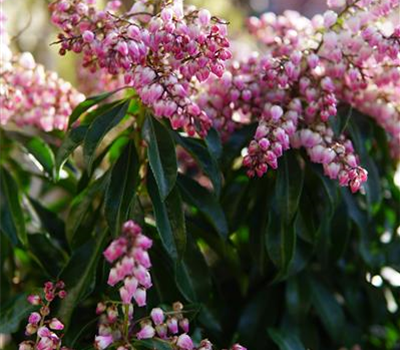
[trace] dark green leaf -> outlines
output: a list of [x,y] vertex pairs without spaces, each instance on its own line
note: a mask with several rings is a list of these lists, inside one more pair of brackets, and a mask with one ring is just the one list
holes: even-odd
[[176,260],[182,257],[184,251],[186,246],[186,230],[181,197],[176,185],[168,196],[163,202],[159,192],[152,171],[148,171],[147,184],[148,191],[152,202],[155,216],[157,229],[164,247],[172,258]]
[[128,101],[122,101],[121,103],[117,104],[111,108],[95,118],[88,128],[84,141],[83,150],[84,159],[87,166],[88,173],[92,173],[92,168],[93,162],[95,158],[96,149],[103,139],[106,134],[113,128],[118,125],[125,116],[130,103],[129,99]]
[[161,196],[161,200],[164,201],[175,185],[177,174],[177,161],[176,157],[175,146],[170,134],[164,125],[151,116],[148,116],[145,121],[143,129],[143,137],[148,145],[148,156],[150,165],[154,175]]
[[71,153],[82,143],[86,135],[88,129],[88,125],[80,125],[70,130],[65,137],[57,153],[56,158],[56,174],[58,178],[59,172],[63,165],[66,161]]
[[34,137],[28,141],[25,145],[25,147],[30,154],[38,161],[48,175],[52,178],[54,177],[54,170],[55,160],[53,152],[49,146],[49,145],[45,143],[42,139],[38,137]]
[[103,230],[102,232],[96,232],[94,237],[83,245],[74,251],[69,261],[61,273],[60,279],[65,282],[68,294],[61,304],[58,315],[63,322],[68,327],[73,310],[77,307],[80,301],[83,300],[88,291],[96,271],[98,261],[103,251],[107,230]]
[[43,270],[45,270],[52,279],[56,279],[64,264],[66,255],[57,247],[51,239],[44,234],[37,233],[28,235],[29,248],[32,253],[37,261],[41,266]]
[[122,90],[121,89],[117,89],[117,90],[111,92],[107,92],[96,96],[89,97],[84,101],[79,104],[74,110],[70,116],[69,119],[68,127],[69,127],[85,112],[95,105],[106,99],[111,96],[118,91]]
[[205,302],[209,295],[211,285],[210,274],[209,270],[203,256],[200,251],[194,239],[189,234],[188,237],[187,249],[182,260],[176,263],[175,270],[175,277],[178,288],[188,301],[192,302],[201,301]]
[[304,172],[295,156],[294,152],[288,151],[282,158],[278,172],[275,193],[275,199],[277,202],[278,210],[287,224],[290,224],[293,220],[298,208],[301,193],[302,193],[304,177]]
[[342,309],[329,289],[315,279],[311,279],[310,282],[310,287],[312,295],[313,304],[316,310],[320,317],[321,321],[330,335],[332,339],[336,340],[343,339],[344,334],[342,330],[346,329],[345,320],[344,314]]
[[65,247],[67,247],[67,243],[65,230],[65,226],[64,222],[60,219],[56,213],[48,209],[40,204],[39,202],[32,198],[28,198],[40,220],[42,226],[44,230],[48,232],[52,237],[56,239]]
[[168,342],[164,340],[155,338],[151,339],[147,339],[133,342],[133,345],[135,349],[140,349],[140,350],[144,349],[157,350],[173,350],[173,349],[172,345]]
[[14,180],[9,172],[2,166],[0,170],[0,228],[9,238],[13,245],[17,244],[19,240],[24,246],[27,242],[27,237],[25,227],[25,220],[22,212],[20,195],[17,184]]
[[266,235],[266,247],[270,258],[278,269],[278,274],[274,281],[278,281],[285,277],[295,254],[296,244],[296,234],[293,224],[288,224],[282,216],[275,212],[271,212],[269,217]]
[[[92,204],[95,198],[103,193],[109,178],[107,173],[100,178],[96,180],[86,188],[72,201],[70,211],[68,217],[66,221],[66,234],[69,242],[73,247],[75,244],[76,238],[78,231],[87,215],[93,215]],[[80,232],[80,235],[88,236],[89,232]]]
[[25,320],[29,315],[29,314],[37,308],[29,303],[27,302],[28,293],[24,293],[16,296],[16,297],[1,308],[0,319],[0,334],[9,334],[13,333],[17,331],[22,320]]
[[279,347],[280,350],[305,350],[305,348],[299,339],[296,335],[290,332],[283,330],[279,330],[271,328],[269,328],[268,333],[273,340]]
[[218,198],[220,193],[222,184],[222,177],[219,168],[217,160],[211,152],[206,146],[202,140],[186,137],[181,137],[178,133],[174,133],[175,140],[191,154],[197,162],[200,167],[209,178],[213,184],[214,190]]
[[214,227],[220,234],[225,240],[227,238],[228,230],[226,219],[223,211],[221,207],[216,199],[210,192],[195,181],[185,175],[179,174],[178,177],[178,185],[181,191],[184,200],[193,205],[203,213],[210,221]]
[[206,144],[211,154],[218,160],[221,158],[222,152],[222,146],[220,136],[217,130],[213,128],[211,128],[208,133],[205,139]]
[[139,161],[136,149],[133,141],[130,141],[113,167],[111,171],[110,179],[105,196],[105,212],[107,221],[111,231],[116,235],[120,230],[123,222],[126,221],[128,212],[134,197],[139,178],[138,179],[139,165]]

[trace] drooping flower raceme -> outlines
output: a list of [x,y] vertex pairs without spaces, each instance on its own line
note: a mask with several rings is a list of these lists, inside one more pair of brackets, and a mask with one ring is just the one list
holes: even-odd
[[63,33],[59,35],[60,53],[64,54],[69,50],[83,54],[84,66],[92,71],[105,70],[112,75],[123,75],[126,84],[134,87],[145,105],[150,106],[156,116],[168,118],[174,129],[183,129],[191,135],[197,133],[204,136],[212,124],[207,114],[200,108],[193,98],[197,91],[199,83],[206,81],[210,74],[221,77],[224,71],[224,61],[230,58],[229,43],[226,37],[226,24],[210,15],[207,10],[198,10],[193,7],[184,8],[181,1],[160,3],[160,8],[155,8],[152,1],[136,1],[131,10],[123,15],[117,15],[118,1],[109,2],[105,10],[98,10],[92,0],[57,0],[49,6],[52,13],[52,22],[62,29]]
[[262,176],[270,166],[273,170],[278,166],[277,159],[290,147],[305,147],[312,161],[323,164],[325,174],[333,179],[338,179],[341,186],[349,186],[355,193],[367,179],[367,171],[360,166],[359,158],[355,153],[351,142],[344,134],[336,135],[330,125],[331,118],[336,118],[338,103],[349,104],[375,119],[386,131],[393,145],[399,145],[400,123],[400,101],[397,96],[400,89],[399,69],[400,29],[392,26],[385,18],[399,10],[399,0],[366,1],[362,0],[328,2],[333,6],[343,5],[338,14],[330,10],[309,20],[292,11],[286,12],[280,16],[268,13],[259,18],[250,18],[249,31],[262,45],[262,53],[231,64],[220,81],[210,80],[205,91],[198,98],[198,103],[212,119],[224,138],[228,138],[231,132],[243,122],[258,121],[258,127],[243,162],[248,169],[248,176]]
[[58,297],[61,299],[65,298],[67,294],[65,290],[64,291],[65,285],[61,280],[55,283],[49,282],[44,283],[43,295],[34,294],[28,296],[28,302],[33,305],[40,307],[39,311],[32,312],[29,317],[25,332],[26,336],[34,336],[36,340],[26,340],[19,344],[19,350],[54,350],[52,349],[71,350],[61,344],[61,337],[58,333],[64,329],[64,324],[56,318],[50,316],[50,304]]
[[[111,347],[121,350],[131,349],[131,342],[149,339],[161,340],[169,343],[172,349],[183,350],[212,350],[212,343],[205,338],[197,346],[189,334],[190,330],[189,320],[185,315],[191,310],[185,310],[180,302],[175,303],[167,310],[159,307],[153,308],[148,317],[142,317],[138,320],[134,320],[134,299],[137,306],[141,307],[146,305],[146,289],[151,288],[151,278],[148,270],[151,265],[147,250],[151,248],[152,241],[142,233],[141,227],[131,220],[123,224],[121,236],[113,241],[104,252],[105,259],[114,265],[109,274],[108,284],[112,286],[120,285],[119,290],[122,303],[110,300],[98,303],[96,313],[100,315],[99,320],[98,332],[94,343],[95,349],[105,349]],[[237,343],[230,350],[247,350]]]
[[19,126],[31,125],[47,132],[54,130],[65,130],[67,126],[69,116],[77,104],[84,100],[84,95],[75,90],[69,83],[58,77],[57,73],[48,71],[41,65],[36,63],[32,55],[27,52],[20,54],[14,54],[9,47],[9,39],[4,27],[5,16],[2,13],[1,24],[1,50],[2,54],[0,60],[0,106],[1,110],[0,121],[0,125],[4,125],[11,122]]

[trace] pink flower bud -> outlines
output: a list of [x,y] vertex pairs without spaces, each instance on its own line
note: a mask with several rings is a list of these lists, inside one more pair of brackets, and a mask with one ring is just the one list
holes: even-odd
[[179,321],[179,325],[183,331],[184,333],[188,333],[189,331],[189,320],[186,318],[184,318]]
[[82,38],[84,42],[88,43],[92,43],[94,40],[95,36],[93,32],[88,30],[87,30],[82,34]]
[[319,62],[319,56],[313,53],[307,57],[307,62],[310,68],[312,69],[316,68]]
[[329,10],[324,13],[324,24],[325,28],[329,28],[336,23],[337,19],[338,16],[336,12]]
[[60,322],[57,318],[53,318],[53,320],[52,318],[49,324],[49,327],[54,330],[62,330],[64,327],[63,323]]
[[106,305],[104,303],[100,302],[99,302],[96,307],[96,314],[98,314],[98,315],[102,313],[106,310]]
[[159,325],[163,323],[164,321],[164,313],[162,309],[160,308],[154,308],[153,310],[152,308],[151,314],[150,314],[153,321],[156,325]]
[[41,300],[40,296],[36,295],[29,295],[27,298],[28,302],[33,305],[40,305],[41,301]]
[[124,286],[119,289],[121,299],[124,305],[125,304],[129,304],[131,303],[132,295],[125,287],[126,286]]
[[327,3],[328,7],[333,8],[337,8],[342,7],[346,5],[346,0],[328,0]]
[[276,120],[280,119],[283,114],[283,111],[281,107],[277,105],[273,105],[270,111],[272,119],[276,121]]
[[199,21],[202,26],[208,26],[209,24],[211,19],[211,15],[209,11],[205,9],[203,9],[198,12],[198,17]]
[[145,325],[136,335],[137,339],[149,339],[154,337],[155,335],[155,329],[151,326],[149,325]]
[[96,336],[95,339],[95,345],[97,349],[101,350],[105,349],[110,346],[113,342],[113,338],[112,335],[105,335],[103,336]]
[[192,339],[186,334],[181,334],[178,338],[177,342],[177,346],[181,349],[186,350],[191,350],[195,347],[194,346]]
[[39,337],[43,338],[46,337],[51,337],[52,334],[48,328],[44,326],[43,326],[38,329],[38,333]]
[[135,292],[133,296],[135,300],[139,307],[142,307],[146,305],[146,290],[142,288],[138,288]]
[[179,333],[178,332],[178,322],[176,318],[172,317],[173,318],[168,318],[167,322],[167,326],[170,333],[175,334]]
[[37,312],[32,312],[34,313],[31,313],[28,319],[28,322],[33,324],[37,324],[41,319],[41,315]]

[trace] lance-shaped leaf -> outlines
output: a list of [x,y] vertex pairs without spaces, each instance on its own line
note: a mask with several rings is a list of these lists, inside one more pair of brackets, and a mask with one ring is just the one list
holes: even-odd
[[38,308],[34,306],[27,301],[28,293],[24,293],[18,295],[7,303],[1,307],[0,318],[0,333],[5,334],[10,334],[16,332],[21,322],[27,318],[31,312]]
[[186,247],[186,229],[181,197],[178,188],[175,186],[167,198],[163,201],[153,174],[149,168],[147,179],[147,187],[153,206],[157,229],[164,247],[168,253],[175,261],[181,258]]
[[272,339],[278,346],[280,350],[305,350],[305,348],[297,336],[291,332],[269,328],[268,333]]
[[102,232],[96,232],[93,238],[74,251],[69,261],[63,270],[60,275],[60,279],[65,282],[68,294],[61,304],[58,314],[59,318],[63,321],[67,328],[68,327],[72,313],[82,299],[83,300],[88,293],[94,279],[99,258],[101,257],[104,246],[107,230],[103,230]]
[[136,188],[138,183],[139,161],[136,149],[133,140],[128,143],[128,144],[114,165],[111,171],[110,180],[106,191],[105,200],[105,213],[107,221],[111,231],[116,235],[120,231],[122,223],[127,219],[127,215],[135,195]]
[[204,143],[202,140],[186,137],[181,136],[175,132],[174,135],[176,142],[180,144],[184,148],[194,157],[198,164],[211,181],[213,185],[215,192],[218,198],[220,193],[222,184],[222,178],[216,158],[214,156]]
[[92,168],[93,162],[95,158],[97,148],[107,133],[113,128],[120,123],[125,116],[129,106],[130,102],[129,100],[127,101],[123,101],[115,105],[108,110],[103,113],[95,118],[90,125],[86,133],[83,146],[83,153],[85,162],[87,166],[88,173],[92,173]]
[[169,132],[164,125],[151,116],[148,116],[145,121],[143,129],[143,137],[146,141],[148,145],[148,149],[147,153],[152,171],[161,196],[161,200],[164,201],[171,191],[174,188],[177,176],[177,162],[174,142],[171,137]]
[[223,211],[215,196],[212,195],[209,191],[194,180],[184,175],[178,174],[178,182],[177,182],[184,200],[190,204],[194,205],[198,209],[204,214],[224,239],[227,239],[228,228],[224,212]]
[[[84,241],[85,239],[77,235],[79,229],[84,223],[85,217],[92,215],[91,219],[94,219],[93,215],[92,204],[95,198],[103,193],[104,190],[109,179],[108,173],[107,173],[92,183],[84,190],[77,196],[76,196],[72,202],[71,207],[66,223],[66,233],[68,241],[72,246],[76,246],[78,242]],[[82,230],[80,236],[87,236],[88,232],[86,230]]]
[[56,175],[58,179],[60,170],[65,162],[66,162],[71,153],[82,143],[86,135],[88,129],[88,125],[80,125],[70,130],[64,139],[56,155],[56,162],[55,160],[56,168]]
[[25,222],[21,206],[21,196],[17,184],[14,180],[11,175],[4,167],[0,167],[0,230],[7,235],[13,245],[16,245],[19,241],[25,245],[27,242],[27,236],[25,228]]
[[69,118],[68,127],[70,127],[81,115],[92,107],[103,101],[111,96],[117,92],[121,90],[122,89],[117,89],[117,90],[110,92],[100,94],[95,96],[89,97],[84,101],[79,104],[73,111]]

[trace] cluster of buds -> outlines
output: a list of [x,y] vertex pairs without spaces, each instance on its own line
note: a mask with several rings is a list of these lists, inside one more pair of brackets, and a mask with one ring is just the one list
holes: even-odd
[[1,110],[0,119],[0,125],[4,125],[10,122],[18,126],[33,126],[47,132],[54,130],[65,130],[68,123],[68,118],[75,106],[84,100],[84,96],[73,88],[71,84],[58,77],[57,73],[48,71],[41,65],[36,63],[32,55],[27,52],[20,54],[14,54],[9,47],[9,39],[5,27],[5,21],[6,17],[2,14],[0,21],[0,33],[2,38],[0,46],[2,54],[0,60],[0,106]]
[[63,33],[59,35],[60,54],[64,54],[68,51],[83,52],[83,65],[92,71],[105,70],[112,75],[122,75],[126,84],[134,87],[145,105],[150,106],[156,116],[168,118],[174,129],[183,129],[190,135],[197,133],[204,136],[212,124],[211,120],[193,99],[200,83],[206,81],[211,74],[221,77],[225,69],[224,62],[231,57],[228,47],[226,24],[214,17],[206,10],[198,10],[192,6],[184,8],[182,2],[160,2],[160,6],[154,6],[152,1],[136,1],[131,10],[122,15],[117,15],[119,1],[109,2],[105,10],[98,10],[92,0],[56,0],[50,6],[53,23],[62,29]]
[[70,350],[61,344],[61,337],[54,332],[64,330],[64,326],[62,322],[56,318],[50,318],[50,304],[57,296],[61,299],[65,298],[67,294],[64,289],[65,287],[64,282],[60,281],[55,283],[49,282],[44,283],[43,295],[28,295],[28,301],[29,303],[36,306],[40,306],[39,312],[32,312],[29,317],[25,332],[26,336],[36,335],[36,340],[27,340],[19,344],[19,350],[51,350],[55,349]]
[[[150,316],[141,318],[140,321],[133,322],[132,317],[133,313],[130,312],[128,318],[124,317],[124,320],[119,320],[118,315],[117,306],[111,302],[108,308],[105,303],[98,304],[98,311],[105,311],[108,315],[111,309],[112,317],[116,319],[111,324],[108,316],[102,315],[99,327],[99,334],[95,339],[95,348],[101,350],[113,346],[120,350],[127,350],[131,349],[130,342],[136,340],[155,339],[168,342],[171,347],[178,350],[212,350],[214,345],[207,339],[201,340],[197,346],[191,337],[188,335],[190,326],[188,318],[184,316],[187,311],[179,301],[172,305],[172,309],[166,311],[161,308],[153,308],[150,313]],[[247,350],[243,346],[236,344],[229,350]]]
[[[105,258],[112,263],[117,262],[111,270],[108,282],[112,287],[124,279],[124,285],[119,289],[122,301],[110,301],[97,303],[96,313],[100,315],[97,335],[94,342],[95,348],[101,350],[112,346],[119,350],[127,350],[132,349],[131,343],[135,341],[154,338],[169,343],[172,348],[179,350],[213,350],[211,342],[206,339],[201,341],[197,346],[188,334],[190,330],[189,321],[185,314],[189,311],[184,309],[183,305],[179,302],[174,303],[171,309],[165,310],[159,307],[152,309],[149,316],[143,317],[138,320],[134,320],[134,304],[130,301],[134,298],[139,307],[146,305],[145,290],[151,286],[151,280],[147,269],[151,266],[147,251],[152,246],[152,241],[143,234],[140,226],[130,220],[123,224],[121,237],[114,240],[104,252]],[[247,350],[241,346],[236,344],[229,350]]]
[[[262,45],[262,54],[257,53],[230,65],[219,82],[214,79],[207,84],[207,88],[198,98],[198,103],[213,120],[214,125],[219,129],[225,140],[235,128],[247,123],[257,122],[259,126],[243,160],[250,176],[262,176],[269,168],[277,168],[277,158],[290,147],[305,147],[311,161],[323,164],[325,174],[333,179],[338,179],[341,186],[349,186],[353,192],[357,191],[367,179],[367,171],[361,167],[350,141],[345,135],[334,135],[329,125],[330,119],[336,117],[338,103],[348,104],[376,120],[387,132],[390,142],[398,147],[400,135],[400,101],[397,97],[400,91],[400,28],[395,28],[389,17],[399,10],[400,2],[396,0],[345,0],[341,1],[329,1],[329,6],[340,8],[338,13],[330,10],[309,20],[292,11],[288,11],[279,16],[269,13],[257,18],[249,18],[249,31]],[[306,139],[312,134],[312,139],[302,142],[301,134]],[[400,157],[400,152],[392,151],[394,157]]]
[[152,286],[151,277],[149,271],[151,263],[147,250],[152,246],[152,240],[143,234],[140,226],[131,220],[124,223],[121,236],[113,241],[103,253],[107,261],[114,264],[109,273],[108,283],[111,287],[123,281],[123,285],[119,289],[122,302],[126,305],[130,305],[133,298],[138,306],[141,307],[146,305],[146,290]]

